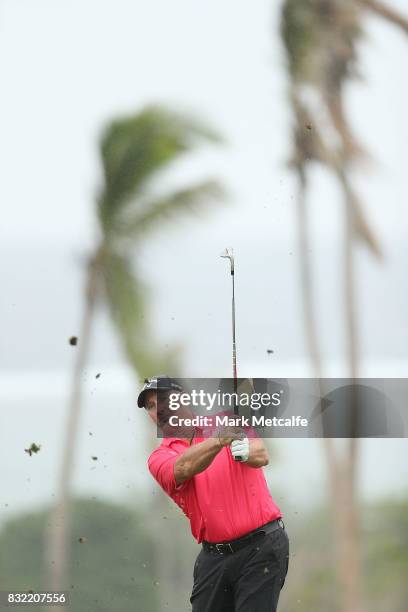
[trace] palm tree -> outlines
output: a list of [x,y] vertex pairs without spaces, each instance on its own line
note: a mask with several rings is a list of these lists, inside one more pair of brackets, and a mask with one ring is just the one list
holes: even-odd
[[150,231],[159,226],[162,221],[202,207],[223,197],[221,185],[216,180],[208,180],[164,194],[157,191],[161,171],[165,170],[183,155],[193,151],[199,144],[220,142],[219,137],[196,119],[187,117],[158,106],[149,106],[136,115],[113,121],[104,132],[100,144],[103,172],[103,183],[96,205],[99,236],[96,246],[87,263],[83,314],[68,410],[68,420],[56,501],[51,522],[48,551],[50,574],[49,589],[58,590],[66,584],[69,526],[69,498],[71,486],[73,461],[81,407],[81,377],[88,357],[92,327],[97,305],[107,305],[127,357],[138,376],[142,378],[171,364],[176,367],[174,351],[157,351],[147,322],[146,311],[146,288],[142,283],[140,271],[131,263],[134,248],[142,244]]
[[369,10],[382,19],[388,21],[391,25],[395,25],[403,31],[403,33],[408,34],[408,18],[398,12],[391,7],[384,3],[378,0],[358,0],[363,7]]
[[[282,36],[287,54],[291,101],[295,120],[293,166],[297,173],[299,185],[298,208],[298,225],[305,317],[309,348],[316,375],[319,379],[322,372],[312,300],[311,274],[308,256],[309,244],[306,198],[308,190],[307,170],[311,162],[318,162],[331,171],[336,178],[344,199],[345,221],[344,244],[345,309],[347,325],[348,351],[351,378],[358,378],[359,351],[356,318],[355,273],[354,254],[357,241],[362,240],[376,257],[381,257],[381,250],[375,235],[371,229],[353,184],[351,172],[364,155],[363,149],[354,136],[345,111],[344,92],[349,80],[358,76],[358,62],[357,45],[363,34],[363,21],[365,8],[408,32],[408,19],[377,0],[304,0],[285,0],[282,13]],[[344,511],[335,513],[336,538],[339,561],[339,573],[343,596],[342,607],[344,612],[359,612],[362,608],[356,481],[357,476],[358,442],[356,438],[350,438],[346,455],[343,461],[336,457],[331,440],[325,440],[332,495],[336,507],[342,507]]]

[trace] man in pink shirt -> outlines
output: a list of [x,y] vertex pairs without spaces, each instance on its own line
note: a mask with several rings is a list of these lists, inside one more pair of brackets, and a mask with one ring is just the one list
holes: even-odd
[[[268,452],[262,440],[256,437],[244,438],[232,429],[203,438],[203,430],[192,427],[180,437],[165,437],[148,459],[149,470],[158,483],[182,510],[189,520],[192,534],[202,548],[194,565],[194,583],[190,600],[193,612],[272,612],[276,610],[280,592],[288,570],[289,556],[289,543],[282,519],[282,514],[269,493],[262,468],[269,463]],[[181,391],[181,386],[173,379],[163,376],[148,379],[139,396],[138,405],[145,408],[150,418],[163,429],[167,422],[165,411],[158,405],[157,390]]]

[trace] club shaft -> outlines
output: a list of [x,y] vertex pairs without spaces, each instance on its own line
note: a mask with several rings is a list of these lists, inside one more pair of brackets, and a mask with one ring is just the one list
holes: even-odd
[[[237,392],[237,372],[236,349],[236,342],[235,319],[235,281],[234,270],[231,270],[232,282],[232,359],[233,371],[234,391],[235,395]],[[237,403],[235,399],[236,396],[234,395],[234,414],[238,414],[238,408]]]
[[[234,386],[234,415],[238,416],[239,414],[238,406],[236,398],[238,383],[237,373],[236,352],[236,344],[235,321],[235,283],[234,266],[231,270],[232,282],[232,341],[233,339],[232,346],[233,376]],[[242,462],[242,456],[236,456],[234,461]]]

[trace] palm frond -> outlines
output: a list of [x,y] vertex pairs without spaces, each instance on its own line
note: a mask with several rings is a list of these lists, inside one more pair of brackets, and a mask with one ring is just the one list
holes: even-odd
[[149,324],[146,317],[146,306],[147,290],[138,277],[137,280],[126,257],[110,251],[105,257],[103,273],[107,302],[111,316],[119,333],[120,339],[125,353],[131,365],[142,378],[161,371],[175,371],[177,368],[175,352],[167,349],[160,350],[154,343]]
[[289,65],[289,70],[293,80],[303,80],[308,59],[310,59],[311,54],[318,44],[319,31],[316,27],[313,11],[313,0],[305,0],[301,2],[297,0],[286,0],[283,5],[281,16],[281,33],[288,59]]
[[148,182],[157,172],[176,160],[181,155],[192,150],[198,145],[206,141],[219,142],[221,138],[212,130],[195,118],[182,116],[177,113],[159,106],[149,106],[136,115],[113,121],[104,132],[101,142],[101,153],[104,176],[104,183],[98,204],[99,216],[103,227],[107,232],[113,219],[129,201],[142,193]]
[[324,139],[318,122],[314,122],[312,113],[301,100],[296,87],[294,86],[291,97],[291,101],[294,114],[293,141],[294,147],[294,151],[291,164],[298,169],[300,165],[304,165],[313,161],[322,163],[323,165],[331,163],[331,153],[329,148]]
[[287,55],[290,75],[293,81],[321,87],[328,92],[338,91],[347,77],[357,76],[356,65],[356,45],[362,34],[359,18],[359,6],[355,4],[354,0],[301,0],[285,0],[281,15],[281,33]]
[[406,34],[408,34],[408,18],[386,4],[385,4],[379,0],[358,0],[364,7],[372,11],[373,13],[389,22],[393,25],[397,26]]
[[193,212],[197,211],[207,205],[226,200],[226,194],[220,183],[214,180],[208,180],[201,183],[186,188],[180,189],[151,201],[141,212],[136,210],[126,221],[120,220],[117,226],[118,236],[124,238],[133,238],[149,230],[154,226],[158,226],[162,222],[180,216],[184,213]]
[[353,222],[353,227],[355,238],[365,244],[376,258],[380,260],[383,258],[383,251],[380,243],[370,225],[363,210],[362,203],[354,189],[343,164],[339,163],[334,169],[344,194],[346,206],[349,208]]

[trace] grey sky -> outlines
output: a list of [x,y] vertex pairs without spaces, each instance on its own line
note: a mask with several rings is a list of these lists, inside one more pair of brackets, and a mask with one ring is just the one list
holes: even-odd
[[[285,164],[289,154],[290,115],[287,102],[283,55],[277,31],[279,6],[264,0],[253,3],[220,2],[192,3],[188,0],[138,2],[64,2],[12,0],[1,4],[0,70],[3,83],[0,156],[3,172],[0,187],[0,201],[7,207],[0,229],[0,242],[6,250],[6,276],[11,277],[5,308],[30,287],[30,301],[41,312],[44,296],[34,294],[37,285],[49,286],[47,275],[32,268],[45,265],[55,279],[57,290],[48,304],[52,319],[65,308],[79,306],[72,283],[80,258],[94,242],[93,206],[99,179],[97,139],[104,122],[117,114],[131,112],[148,102],[159,101],[203,115],[224,134],[228,144],[216,150],[209,149],[180,164],[162,186],[200,176],[219,175],[231,192],[231,203],[190,220],[186,219],[149,237],[142,250],[142,269],[148,273],[157,298],[154,320],[162,338],[181,334],[194,339],[194,361],[198,360],[197,333],[204,339],[196,320],[223,328],[225,341],[229,330],[218,316],[229,290],[216,255],[226,244],[235,246],[241,291],[238,315],[242,319],[241,334],[250,321],[254,354],[245,340],[247,358],[253,364],[261,349],[256,340],[262,336],[277,345],[282,358],[292,359],[304,351],[300,318],[295,213],[295,184]],[[405,38],[374,18],[367,21],[368,34],[361,53],[366,82],[350,89],[349,104],[353,125],[374,159],[359,180],[372,224],[378,232],[387,259],[380,266],[362,247],[359,260],[362,340],[365,357],[402,359],[408,339],[407,310],[408,298],[403,279],[405,275],[408,185],[406,179],[405,149],[408,133],[404,120],[408,91],[401,69],[407,53]],[[331,179],[318,169],[313,172],[314,191],[310,201],[317,305],[326,359],[343,353],[341,257],[342,207]],[[205,295],[216,282],[217,294],[194,303],[186,293],[186,282],[192,290],[198,283]],[[169,294],[166,281],[177,270],[183,300]],[[80,313],[74,312],[60,317],[69,322]],[[9,367],[15,367],[12,344]],[[201,371],[208,358],[197,364]],[[59,269],[64,283],[57,281]],[[184,257],[194,249],[194,257]],[[394,5],[404,8],[402,0]]]
[[[162,0],[135,3],[130,0],[82,2],[3,0],[1,8],[0,68],[2,76],[1,157],[3,172],[0,195],[8,210],[1,232],[2,241],[14,244],[87,244],[92,236],[92,199],[98,183],[99,169],[95,146],[103,122],[122,112],[130,112],[151,101],[161,101],[198,112],[218,126],[230,143],[230,147],[188,164],[189,174],[200,174],[210,169],[224,176],[235,197],[233,210],[208,218],[213,231],[220,226],[220,239],[235,239],[251,230],[264,236],[270,227],[273,237],[291,236],[293,186],[284,164],[289,152],[289,113],[285,93],[283,54],[277,32],[279,3],[262,0],[254,3],[208,0],[204,3],[176,0],[170,4]],[[403,119],[408,100],[407,82],[401,77],[406,48],[404,37],[370,18],[367,39],[363,46],[362,63],[367,83],[354,87],[349,97],[354,126],[379,164],[363,183],[375,224],[388,239],[407,222],[403,202],[407,195],[404,153],[407,131]],[[316,176],[320,197],[316,203],[320,214],[314,215],[316,227],[327,237],[337,226],[336,206],[329,180]],[[391,2],[402,10],[407,7],[403,0]]]

